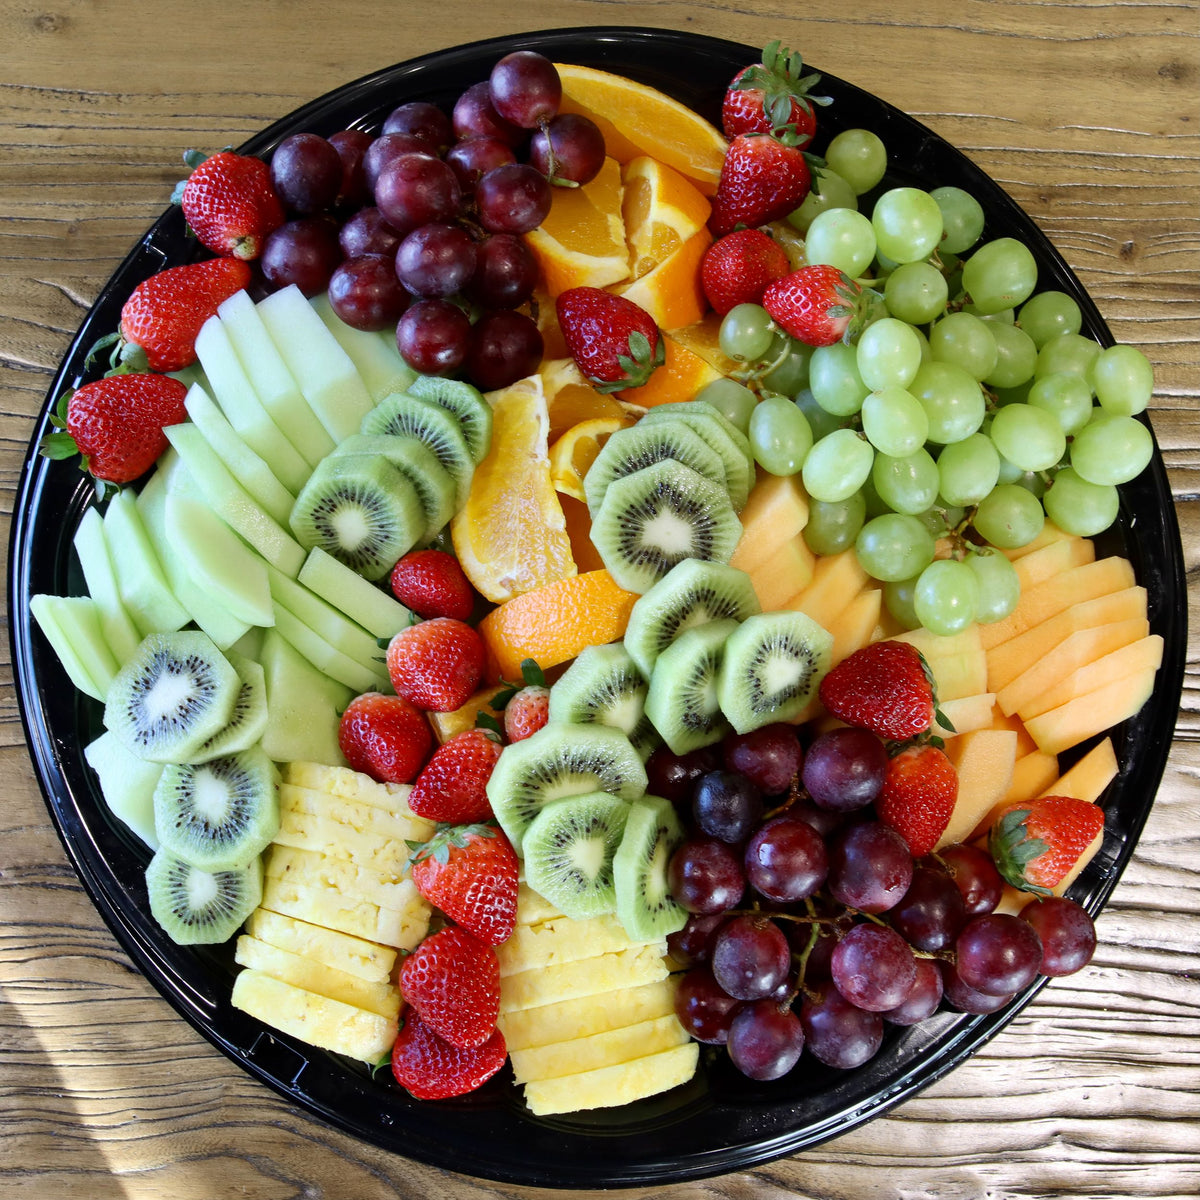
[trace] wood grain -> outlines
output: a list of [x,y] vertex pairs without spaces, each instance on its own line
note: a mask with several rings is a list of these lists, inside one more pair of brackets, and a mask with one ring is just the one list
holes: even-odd
[[[656,26],[731,37],[755,46],[778,36],[821,66],[911,112],[968,154],[1033,216],[1081,277],[1118,339],[1140,346],[1155,364],[1157,387],[1151,415],[1175,497],[1190,582],[1191,630],[1200,629],[1200,155],[1200,11],[1194,3],[995,0],[930,0],[919,6],[810,0],[805,6],[531,0],[515,14],[460,0],[431,5],[220,1],[0,3],[0,506],[8,522],[28,441],[53,371],[92,301],[129,247],[163,208],[186,148],[234,144],[317,94],[390,63],[476,37],[570,25]],[[823,1200],[1190,1197],[1200,1192],[1200,655],[1193,632],[1179,723],[1166,774],[1134,859],[1100,920],[1101,948],[1087,971],[1053,985],[977,1057],[887,1116],[813,1151],[754,1170],[678,1187],[629,1190],[634,1197]],[[383,1152],[326,1128],[255,1083],[193,1033],[132,966],[101,921],[65,858],[32,776],[6,654],[0,670],[0,1037],[0,1198],[176,1200],[538,1196],[538,1190],[492,1186]]]

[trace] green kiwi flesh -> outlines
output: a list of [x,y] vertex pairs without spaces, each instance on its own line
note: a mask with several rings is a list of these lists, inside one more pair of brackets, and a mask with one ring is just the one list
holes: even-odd
[[198,763],[249,749],[260,740],[267,724],[268,714],[266,694],[265,672],[259,663],[244,657],[230,649],[224,655],[237,672],[242,684],[235,702],[232,716],[224,728],[206,742],[192,757],[191,762]]
[[624,732],[644,759],[662,742],[643,710],[647,686],[646,679],[624,646],[618,642],[607,645],[586,647],[550,688],[549,721],[566,724],[599,724],[614,727]]
[[428,448],[454,480],[456,491],[456,509],[462,507],[468,496],[475,463],[461,426],[454,416],[437,403],[405,393],[396,393],[386,397],[362,419],[360,433],[414,437]]
[[457,419],[475,463],[481,462],[490,447],[493,419],[491,406],[479,391],[465,381],[422,375],[413,380],[406,389],[408,394],[433,403],[444,409]]
[[698,626],[685,632],[659,655],[649,682],[646,700],[646,713],[673,753],[681,755],[719,741],[729,730],[729,724],[721,710],[718,687],[726,643],[740,627],[735,620],[721,620]]
[[646,795],[631,804],[620,844],[614,857],[613,871],[616,896],[616,915],[630,939],[644,941],[665,936],[682,929],[688,914],[671,896],[667,873],[668,864],[672,854],[685,837],[684,829],[672,805],[667,800]]
[[664,421],[676,422],[693,430],[721,457],[724,465],[727,488],[735,511],[742,511],[755,480],[754,459],[748,439],[740,430],[712,405],[703,401],[689,401],[657,406],[650,410],[642,420],[642,424],[654,424]]
[[155,854],[145,872],[151,914],[172,940],[180,945],[215,944],[228,941],[259,904],[262,896],[262,861],[256,857],[248,866],[232,871],[209,872],[184,862],[162,848]]

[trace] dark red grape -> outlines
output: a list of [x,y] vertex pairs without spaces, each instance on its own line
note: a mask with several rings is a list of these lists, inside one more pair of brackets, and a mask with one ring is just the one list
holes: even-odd
[[903,898],[889,911],[889,919],[894,928],[915,948],[929,952],[945,949],[951,946],[968,918],[961,894],[952,878],[945,871],[919,863],[914,870],[912,881]]
[[675,993],[675,1011],[681,1024],[691,1037],[705,1044],[724,1045],[727,1039],[730,1023],[741,1002],[728,995],[717,983],[709,967],[701,965],[688,970],[680,980]]
[[665,745],[655,749],[647,759],[646,768],[648,779],[647,789],[650,794],[662,797],[677,805],[689,803],[695,783],[704,774],[719,767],[720,761],[714,747],[704,747],[683,755],[676,755]]
[[881,791],[888,761],[885,747],[877,736],[866,730],[844,726],[817,736],[805,755],[801,780],[817,806],[839,812],[848,812],[862,808],[874,801]]
[[467,88],[459,97],[454,106],[452,117],[453,131],[458,138],[465,140],[480,138],[492,138],[502,141],[514,149],[522,144],[528,135],[527,131],[499,116],[491,102],[489,81],[482,81]]
[[364,174],[368,187],[373,195],[379,177],[385,165],[404,154],[426,152],[423,143],[418,139],[406,134],[390,134],[380,136],[373,141],[364,154],[363,163]]
[[444,374],[457,370],[465,360],[471,335],[471,324],[463,310],[445,300],[425,299],[412,304],[398,321],[396,337],[398,350],[408,365],[421,374]]
[[335,202],[339,209],[353,208],[357,209],[371,202],[371,189],[367,183],[363,159],[367,149],[375,139],[366,131],[350,129],[336,132],[329,137],[329,142],[336,149],[342,164],[342,179]]
[[964,927],[955,941],[956,966],[959,978],[970,987],[990,995],[1013,995],[1036,979],[1042,960],[1042,946],[1037,933],[1031,924],[1012,914],[992,913],[971,919]]
[[695,822],[702,832],[727,843],[737,843],[745,840],[759,823],[763,810],[762,795],[758,788],[742,774],[732,771],[712,771],[701,777],[693,790],[692,809]]
[[375,255],[393,258],[403,239],[397,230],[388,223],[378,208],[373,205],[363,208],[346,220],[339,232],[339,242],[346,257],[353,258],[365,255]]
[[999,902],[1003,893],[1003,881],[989,853],[979,847],[963,844],[953,844],[938,850],[938,857],[942,860],[963,897],[965,909],[968,916],[984,915],[993,911]]
[[784,723],[772,723],[743,734],[730,734],[723,741],[722,750],[724,761],[728,769],[742,773],[767,795],[786,793],[800,774],[803,755],[795,726]]
[[[537,260],[523,239],[517,235],[500,233],[491,235],[477,245],[476,271],[464,289],[464,294],[475,303],[490,309],[516,308],[530,298],[535,289],[539,274]],[[651,791],[656,795],[664,795],[658,791]]]
[[947,961],[943,961],[938,964],[942,978],[944,997],[951,1006],[962,1012],[978,1015],[992,1013],[1003,1007],[1012,1000],[1013,995],[993,995],[982,992],[965,983],[957,972],[955,964]]
[[861,923],[853,927],[842,937],[833,951],[830,966],[833,983],[846,999],[857,1007],[873,1012],[883,1012],[896,1007],[904,1000],[916,980],[916,961],[909,946],[895,930],[870,923]]
[[793,817],[790,808],[787,813],[769,820],[755,832],[746,848],[744,859],[747,880],[760,894],[771,900],[786,903],[807,899],[825,882],[828,872],[828,859],[824,842],[819,833],[804,821]]
[[935,960],[918,957],[916,961],[916,975],[914,983],[906,997],[894,1008],[880,1013],[884,1020],[897,1026],[909,1026],[917,1024],[929,1017],[938,1009],[943,993],[943,982],[941,973]]
[[534,133],[531,141],[529,162],[552,182],[563,180],[582,185],[595,178],[603,166],[606,154],[604,137],[597,125],[587,117],[573,113],[560,113]]
[[903,897],[912,880],[913,861],[906,842],[900,834],[879,822],[867,821],[844,830],[835,835],[829,847],[829,868],[828,885],[831,895],[841,903],[864,912],[879,913],[889,910]]
[[544,349],[543,337],[535,322],[526,314],[509,310],[501,310],[483,314],[474,325],[465,365],[467,374],[481,391],[490,391],[505,387],[534,373],[542,360]]
[[500,166],[517,162],[516,156],[510,146],[498,139],[490,138],[476,138],[456,143],[445,155],[445,160],[455,172],[464,196],[471,195],[479,178],[488,171]]
[[741,1073],[754,1080],[766,1081],[780,1078],[793,1068],[799,1059],[804,1047],[804,1031],[799,1019],[791,1010],[772,999],[765,999],[741,1006],[730,1023],[726,1046],[732,1063]]
[[1095,952],[1097,941],[1094,923],[1087,911],[1074,901],[1054,896],[1035,899],[1021,910],[1020,917],[1032,926],[1042,943],[1043,951],[1040,973],[1053,977],[1065,976],[1079,971],[1090,962]]
[[444,161],[422,153],[402,154],[386,164],[378,177],[375,187],[375,200],[386,220],[403,235],[423,225],[433,222],[452,221],[458,215],[461,202],[461,190],[454,172]]
[[517,51],[505,56],[496,63],[489,76],[489,94],[493,108],[504,119],[521,128],[532,129],[550,120],[558,111],[562,93],[561,80],[553,62],[534,51]]
[[476,183],[475,202],[479,221],[489,232],[527,233],[538,227],[550,210],[552,199],[552,187],[546,178],[528,164],[516,163],[497,167],[483,174]]
[[297,133],[282,140],[273,152],[270,165],[272,185],[284,206],[302,216],[322,213],[332,208],[338,197],[343,177],[342,160],[338,151],[328,140],[314,133]]
[[709,961],[711,954],[711,944],[714,933],[726,919],[725,913],[708,914],[690,914],[681,929],[668,935],[666,940],[669,954],[674,961],[685,967],[701,964]]
[[882,1043],[883,1021],[878,1013],[868,1012],[853,1005],[830,983],[819,991],[803,996],[800,1017],[808,1049],[821,1063],[839,1069],[852,1069],[862,1065],[875,1055]]
[[803,922],[787,922],[786,927],[791,945],[796,954],[807,954],[804,964],[804,982],[810,986],[830,979],[830,966],[833,950],[837,944],[837,936],[832,927],[825,925],[817,925],[818,935],[810,950],[809,948],[813,925]]
[[266,240],[261,258],[261,266],[264,276],[274,289],[279,289],[294,284],[309,298],[325,290],[334,271],[342,259],[337,227],[333,222],[321,217],[307,217],[288,221],[270,234]]
[[673,853],[668,865],[668,883],[673,897],[687,912],[707,914],[724,912],[736,906],[744,894],[745,882],[741,860],[735,851],[724,843],[710,838],[699,837],[686,840]]
[[410,298],[397,278],[391,260],[370,255],[346,260],[335,269],[328,285],[328,297],[331,308],[347,324],[359,330],[378,331],[395,326],[408,305]]
[[408,292],[420,297],[444,298],[457,294],[474,272],[476,264],[476,248],[472,237],[463,226],[446,222],[432,222],[417,227],[404,238],[398,249],[395,260],[395,273]]
[[382,129],[382,135],[402,134],[417,139],[430,154],[439,155],[453,142],[454,136],[450,119],[434,104],[423,101],[411,101],[400,105],[391,112],[384,122]]
[[768,997],[787,979],[790,965],[790,948],[787,938],[777,924],[765,917],[743,915],[731,918],[720,926],[713,940],[710,963],[714,977],[723,990],[740,1000],[756,1000]]
[[804,821],[815,829],[826,840],[845,823],[843,815],[817,806],[810,800],[803,797],[792,802],[787,809],[788,815]]

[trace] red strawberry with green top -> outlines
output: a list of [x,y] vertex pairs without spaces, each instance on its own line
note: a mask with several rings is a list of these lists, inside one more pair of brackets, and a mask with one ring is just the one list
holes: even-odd
[[542,669],[533,658],[522,661],[522,676],[524,685],[509,684],[491,700],[493,708],[503,711],[503,733],[509,743],[520,741],[530,736],[548,723],[550,694]]
[[714,241],[705,252],[701,260],[701,284],[708,302],[717,313],[723,315],[740,303],[759,303],[766,286],[790,272],[791,264],[782,246],[759,228],[734,231]]
[[181,204],[187,223],[202,244],[217,255],[252,261],[260,256],[267,236],[283,224],[286,215],[271,183],[269,167],[259,158],[224,151],[209,157],[191,149],[184,156],[185,163],[193,168],[190,176],[177,187],[173,201]]
[[802,203],[811,189],[811,169],[804,152],[789,142],[791,134],[750,133],[740,134],[731,141],[725,155],[709,222],[710,229],[718,238],[740,226],[757,227],[785,217]]
[[866,307],[865,293],[860,285],[839,269],[830,265],[808,265],[800,268],[771,283],[764,291],[761,302],[776,323],[797,340],[814,347],[832,345],[855,332],[861,323]]
[[630,300],[595,287],[578,287],[565,290],[556,299],[556,314],[569,351],[580,370],[601,393],[642,386],[665,360],[665,346],[658,328],[650,314]]
[[1104,813],[1097,805],[1077,798],[1052,795],[1010,805],[998,816],[989,836],[989,848],[1000,874],[1013,887],[1040,895],[1049,894],[1064,878],[1104,828]]
[[449,926],[425,938],[413,952],[405,958],[399,974],[399,987],[404,998],[435,1033],[456,1047],[469,1048],[484,1045],[495,1031],[500,999],[500,979],[499,964],[494,951],[465,929]]
[[906,748],[890,759],[880,796],[876,799],[876,812],[879,820],[903,835],[913,856],[919,857],[929,853],[944,833],[953,812],[958,790],[958,778],[956,768],[940,747],[927,743]]
[[820,685],[820,700],[830,712],[847,724],[868,729],[887,740],[902,741],[927,733],[936,716],[936,702],[932,680],[924,659],[914,647],[904,642],[886,640],[873,643],[852,653],[826,675]]
[[98,480],[118,484],[131,482],[150,469],[168,445],[163,428],[188,419],[184,401],[188,390],[181,382],[168,376],[146,373],[117,373],[86,384],[63,397],[50,420],[56,431],[43,437],[39,451],[48,458],[63,459],[82,454],[82,466]]
[[422,618],[449,617],[464,621],[471,617],[475,604],[475,593],[457,558],[448,552],[434,549],[426,549],[409,552],[395,564],[389,578],[390,589],[399,601]]
[[402,629],[391,639],[387,651],[387,666],[394,691],[425,711],[450,712],[462,706],[478,687],[485,667],[485,651],[482,639],[476,630],[461,620],[450,618],[433,618]]
[[457,825],[490,819],[493,815],[485,787],[500,755],[501,747],[498,738],[484,729],[475,728],[456,734],[435,751],[416,778],[407,802],[413,812],[428,819]]
[[418,1100],[436,1100],[466,1094],[477,1089],[501,1069],[507,1058],[506,1042],[497,1028],[481,1046],[467,1048],[457,1047],[438,1035],[415,1011],[409,1010],[391,1051],[391,1065],[394,1079]]
[[412,859],[411,874],[414,885],[427,900],[485,944],[498,945],[510,937],[515,927],[519,863],[511,844],[503,832],[490,823],[440,827],[430,841],[416,848]]
[[432,732],[424,714],[403,697],[366,692],[352,700],[342,715],[339,727],[339,745],[350,766],[380,782],[407,783],[413,780],[425,761],[433,744]]
[[829,105],[831,98],[811,94],[811,90],[820,80],[820,74],[804,75],[801,52],[791,52],[776,41],[765,46],[761,63],[748,66],[734,76],[723,102],[722,125],[726,137],[731,139],[743,133],[765,132],[791,125],[798,136],[797,146],[808,146],[817,128],[813,105]]

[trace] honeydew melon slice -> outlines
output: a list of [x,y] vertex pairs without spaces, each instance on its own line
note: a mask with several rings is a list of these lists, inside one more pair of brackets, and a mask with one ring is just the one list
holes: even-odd
[[87,593],[96,602],[102,632],[116,662],[120,664],[131,658],[142,638],[124,606],[104,530],[104,522],[97,509],[89,508],[85,512],[73,538],[73,543],[83,571]]
[[267,296],[257,307],[263,322],[303,395],[334,442],[339,442],[357,431],[364,417],[375,404],[353,361],[330,332],[297,286],[291,285]]
[[277,605],[275,627],[283,637],[319,671],[359,693],[381,690],[391,686],[385,663],[378,661],[368,664],[350,656],[337,649],[285,608]]
[[376,637],[389,639],[412,622],[412,615],[409,610],[380,588],[367,580],[319,547],[315,547],[309,552],[297,580]]
[[77,689],[103,702],[119,668],[104,638],[98,605],[89,597],[63,597],[39,593],[30,599],[30,612],[50,643],[69,678]]
[[143,522],[133,490],[123,489],[111,497],[104,516],[105,537],[122,601],[142,637],[155,632],[172,632],[184,626],[192,617],[177,599],[168,583],[164,569]]
[[325,293],[308,300],[310,304],[330,332],[352,361],[373,401],[377,402],[390,393],[405,391],[416,376],[416,372],[404,362],[396,347],[394,331],[374,332],[358,330],[342,321],[332,309]]
[[273,568],[268,567],[267,573],[270,590],[276,606],[284,608],[310,628],[334,648],[347,656],[365,664],[374,663],[377,669],[385,655],[376,638],[329,603],[300,583],[287,577]]
[[343,767],[346,763],[337,739],[340,715],[352,698],[352,690],[323,674],[296,650],[274,629],[268,629],[264,636],[259,660],[264,670],[267,696],[267,723],[261,738],[262,749],[275,761],[283,763],[302,760]]
[[154,823],[153,793],[166,764],[147,761],[129,751],[112,732],[107,730],[84,748],[84,757],[97,775],[103,799],[112,813],[152,850],[157,850],[159,845]]
[[215,314],[202,327],[196,338],[196,354],[202,365],[212,394],[230,423],[252,449],[262,457],[279,480],[293,493],[301,488],[311,469],[307,462],[274,422],[260,402],[248,377],[219,318]]

